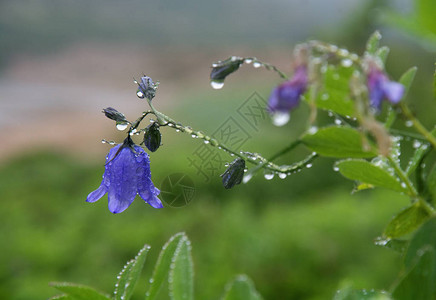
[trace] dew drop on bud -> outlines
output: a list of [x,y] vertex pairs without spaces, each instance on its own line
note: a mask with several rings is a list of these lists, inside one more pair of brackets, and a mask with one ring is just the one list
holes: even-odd
[[118,123],[120,124],[116,124],[116,126],[117,130],[122,131],[124,131],[128,126],[128,124],[126,123]]
[[272,119],[274,125],[279,127],[284,125],[289,122],[290,118],[290,114],[287,112],[277,112],[273,114]]
[[265,174],[264,177],[266,180],[270,180],[274,178],[274,173],[269,173],[271,174]]
[[144,95],[142,91],[137,91],[136,95],[137,93],[137,97],[142,98],[144,98]]
[[341,61],[341,65],[344,67],[351,67],[353,63],[351,59],[344,59]]
[[212,88],[216,89],[220,89],[224,86],[224,82],[220,81],[211,81],[210,83],[212,87]]

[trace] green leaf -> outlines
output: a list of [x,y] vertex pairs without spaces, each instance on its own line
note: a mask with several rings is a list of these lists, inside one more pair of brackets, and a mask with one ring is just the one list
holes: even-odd
[[226,285],[225,291],[224,295],[222,299],[225,300],[261,300],[262,298],[256,290],[252,280],[245,275],[239,275]]
[[425,300],[430,300],[434,299],[434,288],[435,272],[434,268],[435,262],[435,251],[433,247],[429,246],[421,249],[415,259],[415,265],[409,269],[408,273],[403,277],[392,293],[393,297],[397,300],[412,300],[416,299]]
[[334,297],[333,300],[390,300],[392,299],[388,293],[384,291],[366,290],[365,290],[364,290],[342,289],[337,292]]
[[74,300],[77,299],[71,296],[67,295],[63,294],[65,295],[59,295],[49,298],[49,300]]
[[379,49],[379,43],[382,37],[379,31],[375,31],[370,37],[367,42],[366,47],[366,51],[370,54],[375,54],[378,49]]
[[355,68],[351,67],[335,66],[329,65],[324,75],[323,87],[320,90],[315,100],[315,103],[318,108],[334,112],[344,116],[353,117],[355,116],[355,105],[350,96],[350,91],[349,82]]
[[384,236],[388,238],[397,238],[409,233],[415,230],[427,220],[430,216],[429,212],[419,203],[421,202],[417,202],[412,205],[408,207],[403,210],[392,219],[385,229]]
[[349,159],[347,160],[343,160],[336,163],[336,167],[338,167],[341,174],[346,178],[368,184],[375,186],[382,187],[394,190],[399,192],[403,192],[408,191],[402,187],[400,183],[395,176],[383,169],[365,160],[359,159]]
[[392,239],[380,237],[376,239],[375,244],[375,245],[390,249],[400,253],[400,254],[404,254],[409,244],[409,240],[393,239]]
[[405,87],[403,98],[405,98],[415,77],[417,71],[417,67],[412,67],[409,69],[400,77],[399,82],[400,83]]
[[435,203],[436,197],[436,163],[432,168],[428,176],[427,177],[427,183],[426,181],[428,191],[430,195],[433,200],[433,203]]
[[169,273],[172,260],[175,252],[181,240],[186,235],[183,233],[178,233],[173,236],[170,239],[163,247],[161,251],[154,269],[153,275],[149,281],[150,283],[145,299],[150,300],[155,299],[163,283],[167,277]]
[[169,281],[170,295],[171,299],[176,300],[191,300],[194,298],[193,291],[193,264],[191,254],[191,245],[189,240],[186,235],[181,238],[178,244],[171,264],[169,276]]
[[115,287],[114,296],[114,300],[129,300],[133,293],[134,288],[139,278],[144,264],[146,259],[147,254],[150,248],[148,245],[144,245],[144,246],[138,253],[135,258],[131,260],[126,264],[121,272],[117,277],[118,279]]
[[[60,291],[77,300],[109,300],[110,297],[88,286],[64,282],[54,282],[49,284],[54,287]],[[62,299],[71,299],[69,298],[59,298]]]
[[406,268],[411,268],[415,262],[415,259],[418,255],[421,250],[422,249],[429,246],[436,249],[436,218],[434,217],[430,219],[420,227],[411,240],[409,247],[405,256],[404,261]]
[[379,48],[375,54],[376,56],[380,58],[381,62],[382,61],[384,65],[385,64],[387,57],[390,51],[389,47],[385,46],[384,46],[380,48]]
[[351,157],[355,158],[374,157],[376,152],[373,146],[367,151],[363,147],[362,141],[363,137],[360,132],[352,128],[346,127],[337,127],[333,126],[319,129],[316,133],[312,134],[308,133],[301,138],[302,142],[310,149],[321,155],[331,157],[346,158]]
[[423,157],[427,152],[429,149],[428,145],[424,144],[423,144],[415,150],[415,152],[410,160],[405,172],[407,176],[410,176],[415,170]]

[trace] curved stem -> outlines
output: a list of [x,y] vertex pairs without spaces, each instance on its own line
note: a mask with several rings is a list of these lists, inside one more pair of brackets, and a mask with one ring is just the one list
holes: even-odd
[[408,118],[407,119],[411,121],[415,129],[420,133],[432,144],[433,148],[436,148],[436,137],[431,134],[413,114],[408,107],[404,102],[401,102],[400,106],[404,115]]
[[415,188],[410,180],[400,167],[390,155],[388,155],[387,158],[389,162],[394,169],[399,178],[404,182],[409,192],[409,196],[410,196],[413,198],[417,198],[418,196],[418,194]]
[[280,70],[275,66],[271,64],[260,61],[257,58],[253,57],[248,57],[243,59],[245,60],[243,61],[250,60],[251,60],[254,65],[257,64],[258,64],[268,70],[272,70],[276,72],[282,78],[286,80],[290,79],[289,78],[285,73]]

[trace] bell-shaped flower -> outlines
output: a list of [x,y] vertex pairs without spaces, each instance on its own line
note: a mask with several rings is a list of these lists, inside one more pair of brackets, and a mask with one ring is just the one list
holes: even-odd
[[370,105],[378,110],[382,109],[381,108],[382,102],[385,99],[393,104],[397,104],[403,96],[404,92],[404,86],[400,83],[389,80],[388,76],[381,70],[375,66],[371,66],[367,76],[367,83],[369,94]]
[[268,106],[268,110],[273,114],[273,118],[275,125],[280,126],[286,124],[289,119],[289,115],[291,110],[298,106],[301,100],[301,96],[306,91],[308,80],[307,68],[305,65],[301,65],[297,67],[293,76],[290,80],[284,82],[274,88],[270,96]]
[[157,196],[161,192],[153,184],[151,180],[150,164],[148,155],[141,147],[134,145],[129,136],[123,143],[112,148],[106,158],[105,170],[101,184],[99,188],[89,194],[86,200],[88,202],[95,202],[108,193],[108,206],[110,211],[115,214],[123,211],[129,207],[135,198],[137,194],[147,203],[155,208],[162,208],[163,206],[160,200]]

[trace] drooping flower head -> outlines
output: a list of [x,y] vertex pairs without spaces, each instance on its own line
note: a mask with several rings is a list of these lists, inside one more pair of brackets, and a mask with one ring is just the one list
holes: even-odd
[[137,194],[147,203],[155,208],[162,208],[163,206],[160,200],[157,196],[161,192],[153,184],[151,180],[150,164],[148,154],[140,147],[135,145],[129,136],[123,143],[112,148],[106,158],[105,170],[101,184],[99,188],[89,194],[86,200],[88,202],[95,202],[108,193],[108,206],[110,211],[115,214],[123,211],[129,207],[135,198]]
[[295,70],[293,77],[289,80],[282,83],[273,89],[270,96],[268,105],[268,109],[273,115],[277,115],[282,116],[282,122],[277,122],[276,125],[284,125],[289,119],[289,112],[293,109],[298,106],[301,100],[301,96],[306,90],[308,82],[308,78],[307,67],[304,65],[299,65]]
[[382,102],[385,99],[393,104],[397,104],[403,96],[404,92],[404,86],[398,82],[390,81],[387,75],[380,69],[374,64],[369,65],[369,71],[367,77],[367,84],[369,93],[370,105],[378,110],[382,109],[381,108]]

